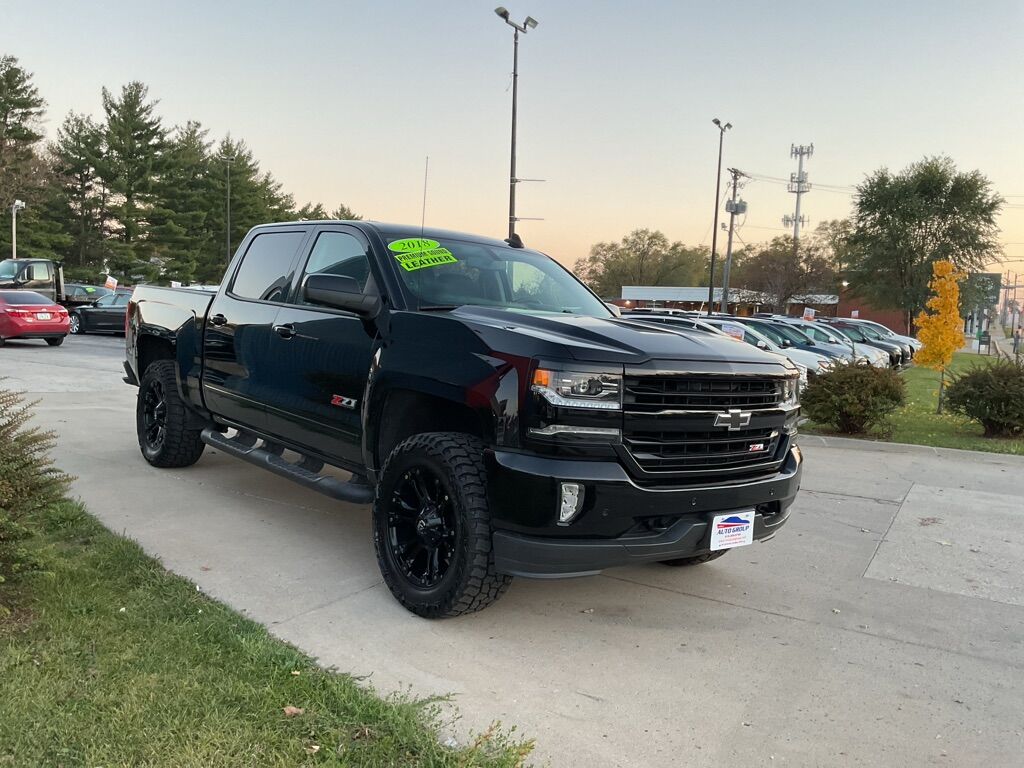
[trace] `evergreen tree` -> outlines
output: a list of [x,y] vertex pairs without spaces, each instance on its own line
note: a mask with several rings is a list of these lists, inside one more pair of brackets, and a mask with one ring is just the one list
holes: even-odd
[[49,152],[53,162],[58,199],[63,204],[56,207],[55,212],[64,222],[64,227],[72,239],[64,256],[66,273],[90,279],[103,271],[103,236],[104,218],[102,186],[97,170],[103,159],[103,130],[89,116],[70,113],[58,130],[56,140],[50,145]]
[[17,197],[24,198],[22,186],[35,158],[37,144],[42,140],[42,134],[37,130],[45,109],[45,103],[32,81],[32,75],[21,67],[14,56],[3,56],[0,60],[0,200],[4,206],[9,205]]
[[106,120],[105,133],[106,152],[99,173],[112,192],[111,209],[115,222],[112,232],[114,239],[109,265],[110,271],[121,279],[131,280],[135,275],[152,276],[155,270],[150,261],[153,249],[148,239],[150,225],[149,216],[153,201],[153,189],[160,172],[167,135],[155,111],[156,101],[147,101],[148,89],[143,83],[135,81],[124,86],[116,99],[105,87],[101,96]]
[[294,217],[297,220],[307,220],[311,221],[320,220],[326,220],[332,217],[327,212],[322,203],[307,203],[295,212]]
[[331,213],[330,218],[340,220],[362,220],[362,216],[357,214],[346,205],[342,203]]
[[155,258],[160,263],[160,278],[188,283],[193,280],[200,261],[213,250],[213,235],[208,226],[207,220],[210,214],[211,189],[210,178],[211,169],[210,150],[211,143],[206,138],[207,132],[196,122],[189,121],[183,128],[179,127],[169,144],[163,160],[163,172],[154,185],[154,203],[151,213],[151,236]]

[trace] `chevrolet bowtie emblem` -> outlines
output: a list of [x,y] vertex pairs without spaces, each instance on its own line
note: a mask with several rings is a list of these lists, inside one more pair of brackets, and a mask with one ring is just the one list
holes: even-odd
[[714,426],[719,427],[725,427],[730,431],[737,431],[749,425],[751,420],[752,412],[745,412],[738,409],[729,409],[728,412],[721,413],[717,413],[715,419]]

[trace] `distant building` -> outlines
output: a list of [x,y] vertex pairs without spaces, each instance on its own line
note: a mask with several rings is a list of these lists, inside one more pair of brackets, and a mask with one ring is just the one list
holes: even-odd
[[[707,310],[708,287],[650,286],[622,286],[621,298],[613,301],[617,305],[628,308],[649,307],[694,310]],[[800,316],[806,307],[814,308],[817,314],[825,316],[835,316],[840,297],[832,294],[809,294],[794,297],[786,308],[786,314]],[[730,289],[728,312],[738,315],[751,315],[771,308],[762,293],[745,289]],[[714,291],[716,310],[720,309],[722,289],[717,287]]]

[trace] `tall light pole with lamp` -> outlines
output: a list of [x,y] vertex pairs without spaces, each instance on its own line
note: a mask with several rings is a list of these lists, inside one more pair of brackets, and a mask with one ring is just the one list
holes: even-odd
[[18,211],[25,209],[26,205],[23,200],[15,200],[11,207],[12,217],[12,259],[17,259],[17,215]]
[[231,237],[230,233],[231,223],[231,180],[230,173],[231,165],[236,161],[236,156],[232,156],[223,154],[217,154],[216,157],[225,163],[226,171],[226,226],[225,230],[226,250],[226,264],[229,264],[232,256],[231,249]]
[[708,306],[707,315],[712,316],[714,308],[714,273],[716,256],[720,199],[720,188],[723,145],[725,132],[732,128],[732,124],[728,122],[723,125],[717,117],[711,121],[720,131],[716,180],[715,202],[709,279]]
[[514,29],[514,47],[512,93],[511,151],[510,174],[509,213],[509,240],[515,236],[515,224],[517,220],[515,213],[516,185],[519,181],[516,176],[516,146],[517,112],[518,58],[518,48],[520,31],[524,34],[537,26],[538,22],[528,15],[522,24],[512,21],[508,10],[503,7],[497,7],[494,12]]

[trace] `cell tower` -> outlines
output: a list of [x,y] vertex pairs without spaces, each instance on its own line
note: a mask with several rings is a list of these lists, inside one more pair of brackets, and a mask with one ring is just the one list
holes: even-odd
[[792,173],[788,187],[788,191],[796,195],[795,213],[791,216],[787,215],[782,218],[783,225],[787,227],[793,226],[794,247],[798,244],[800,227],[808,223],[808,219],[801,215],[801,198],[804,193],[810,191],[811,187],[807,180],[807,175],[803,169],[804,157],[810,158],[813,154],[814,146],[812,142],[810,145],[791,145],[791,158],[798,158],[798,169],[796,173]]

